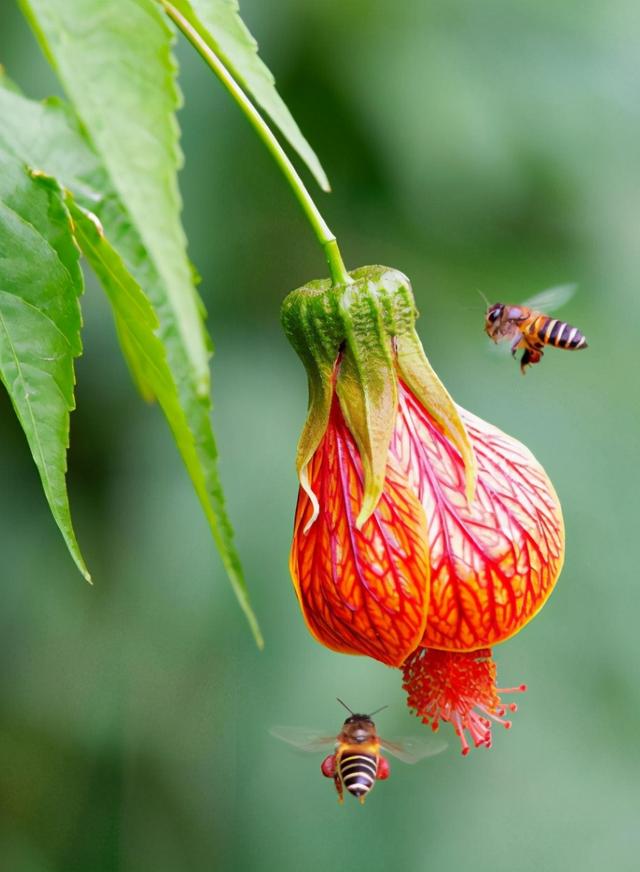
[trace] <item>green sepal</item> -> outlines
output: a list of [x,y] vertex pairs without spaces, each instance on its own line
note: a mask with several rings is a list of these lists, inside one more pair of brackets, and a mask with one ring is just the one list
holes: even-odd
[[363,468],[363,499],[355,525],[359,530],[374,511],[384,488],[389,445],[392,437],[397,408],[397,385],[392,350],[394,296],[409,281],[398,272],[379,267],[366,267],[350,273],[355,282],[344,288],[340,297],[341,320],[345,330],[344,350],[336,380],[336,391],[344,418],[358,448]]
[[397,406],[397,387],[392,365],[388,367],[381,352],[369,370],[361,370],[352,349],[347,347],[342,359],[336,383],[336,390],[344,417],[357,445],[363,467],[364,487],[362,502],[355,526],[360,529],[375,510],[384,486],[389,445],[392,436]]
[[[288,295],[282,307],[282,322],[285,332],[306,368],[309,388],[308,415],[298,444],[296,466],[301,485],[308,494],[315,509],[307,527],[317,518],[318,504],[309,482],[308,464],[320,443],[328,425],[334,388],[337,393],[345,420],[355,440],[362,460],[364,480],[363,502],[357,521],[359,528],[374,511],[384,485],[388,449],[393,430],[397,405],[397,389],[392,350],[393,325],[399,289],[408,285],[408,280],[402,274],[384,267],[362,267],[349,274],[353,282],[333,286],[329,279],[313,281]],[[339,371],[335,366],[342,351]],[[409,292],[410,306],[414,302]]]
[[310,486],[308,475],[308,464],[319,445],[328,425],[333,391],[333,372],[341,343],[339,315],[334,297],[330,295],[331,285],[330,280],[316,280],[292,292],[286,297],[281,310],[281,320],[285,333],[305,367],[308,379],[308,414],[297,446],[296,467],[301,486],[309,496],[313,507],[313,513],[306,529],[315,521],[319,508],[317,498]]
[[345,421],[358,447],[363,469],[363,498],[356,524],[359,529],[375,510],[384,486],[388,454],[398,407],[397,376],[402,378],[460,451],[466,468],[468,498],[472,498],[475,479],[475,458],[463,423],[451,398],[429,364],[415,330],[417,313],[409,279],[399,271],[381,266],[366,266],[349,273],[349,284],[332,284],[330,280],[316,280],[289,294],[282,306],[282,323],[286,334],[306,368],[309,387],[308,414],[298,446],[296,464],[300,482],[313,504],[314,511],[307,528],[314,522],[318,512],[318,501],[309,484],[308,465],[326,432],[335,389]]

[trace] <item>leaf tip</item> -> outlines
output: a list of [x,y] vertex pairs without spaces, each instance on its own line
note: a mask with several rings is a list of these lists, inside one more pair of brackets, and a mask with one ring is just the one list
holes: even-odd
[[263,651],[265,646],[264,638],[261,631],[256,617],[253,611],[248,611],[247,615],[256,646],[259,651]]
[[322,191],[326,193],[332,193],[332,188],[330,183],[326,175],[323,170],[321,174],[317,179],[317,180]]
[[382,491],[382,486],[373,491],[365,494],[363,500],[360,511],[356,519],[356,530],[361,531],[365,523],[367,522],[374,512],[376,508]]

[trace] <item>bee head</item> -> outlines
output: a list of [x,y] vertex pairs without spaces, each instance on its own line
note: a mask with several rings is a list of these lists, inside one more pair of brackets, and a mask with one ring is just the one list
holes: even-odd
[[501,303],[495,303],[488,308],[486,313],[485,330],[489,336],[492,336],[497,329],[501,321],[505,309],[505,305]]
[[382,706],[370,714],[354,713],[343,701],[338,698],[338,701],[349,711],[350,715],[344,722],[342,735],[349,741],[357,743],[362,743],[372,738],[376,733],[375,725],[372,719],[373,716],[388,706]]
[[360,714],[354,713],[344,721],[344,726],[348,726],[361,724],[364,726],[373,726],[373,722],[370,716],[365,714]]
[[486,318],[488,322],[493,324],[501,317],[504,310],[504,304],[500,303],[496,303],[489,307],[487,311]]
[[342,736],[346,741],[358,744],[370,741],[376,734],[376,729],[374,723],[369,715],[355,713],[345,720],[342,731]]

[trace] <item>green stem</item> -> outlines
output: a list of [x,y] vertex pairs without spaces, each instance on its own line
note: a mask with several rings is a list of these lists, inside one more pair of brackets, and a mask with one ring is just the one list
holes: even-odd
[[342,259],[335,235],[330,230],[299,175],[278,140],[253,104],[216,54],[186,18],[167,0],[159,0],[167,14],[190,42],[229,92],[272,156],[290,185],[324,251],[334,284],[348,284],[352,281],[348,274]]

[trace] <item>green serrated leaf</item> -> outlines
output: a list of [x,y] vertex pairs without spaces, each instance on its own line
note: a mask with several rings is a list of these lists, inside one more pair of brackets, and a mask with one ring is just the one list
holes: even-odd
[[211,526],[238,599],[248,619],[258,644],[262,647],[262,639],[258,625],[249,603],[248,595],[239,560],[231,541],[232,533],[230,525],[221,526],[220,519],[226,519],[223,493],[219,481],[206,474],[186,415],[181,405],[177,389],[167,362],[164,346],[155,333],[158,323],[154,312],[142,290],[131,275],[123,261],[104,236],[101,226],[95,217],[75,204],[69,194],[68,203],[74,222],[78,242],[83,253],[96,273],[110,301],[120,334],[124,339],[137,363],[136,369],[141,375],[144,383],[150,386],[164,412]]
[[[31,167],[41,168],[63,182],[68,189],[72,190],[77,201],[86,208],[99,214],[113,232],[118,228],[117,238],[122,240],[124,247],[140,253],[140,260],[147,257],[125,211],[113,189],[110,179],[71,108],[58,98],[49,98],[41,102],[32,101],[16,93],[4,89],[4,82],[0,79],[0,145]],[[122,349],[134,381],[144,399],[150,402],[154,397],[151,386],[145,383],[143,374],[137,370],[137,358],[131,354],[125,337],[118,332]]]
[[171,309],[170,327],[160,311],[160,301],[154,301],[167,339],[176,339],[187,354],[190,376],[194,376],[200,397],[209,393],[208,349],[202,324],[200,305],[193,283],[180,216],[181,202],[177,184],[177,171],[182,162],[175,113],[182,101],[176,83],[177,66],[171,51],[173,30],[155,0],[19,0],[92,139],[103,164],[156,269],[165,289],[162,305]]
[[[201,502],[226,571],[242,607],[247,614],[257,641],[262,644],[255,617],[249,608],[244,579],[233,539],[233,531],[226,512],[217,467],[217,450],[211,422],[211,404],[209,394],[202,394],[177,325],[178,318],[152,254],[147,250],[135,225],[112,186],[110,179],[84,130],[68,107],[56,99],[38,103],[0,88],[0,144],[22,156],[25,161],[54,175],[73,193],[76,202],[97,215],[109,240],[138,285],[144,289],[156,313],[151,310],[154,325],[160,320],[159,340],[164,347],[169,367],[178,392],[181,412],[191,432],[193,448],[185,454],[185,440],[178,441],[178,445]],[[116,325],[128,363],[135,380],[145,397],[155,396],[156,380],[138,349],[126,320],[114,309]],[[163,410],[175,434],[176,428],[173,405],[163,402]]]
[[276,125],[307,166],[322,189],[326,191],[330,190],[329,182],[317,156],[304,136],[275,87],[275,80],[271,72],[258,55],[258,44],[242,20],[237,0],[159,0],[163,5],[167,2],[178,9],[224,63],[233,76],[250,94]]
[[81,353],[79,297],[84,288],[68,215],[59,186],[50,178],[32,173],[12,155],[0,148],[0,378],[8,392],[29,444],[53,516],[78,567],[88,581],[90,576],[80,551],[72,525],[66,486],[66,455],[69,439],[69,413],[74,407],[74,358]]

